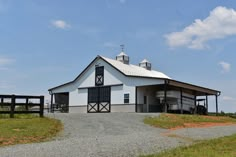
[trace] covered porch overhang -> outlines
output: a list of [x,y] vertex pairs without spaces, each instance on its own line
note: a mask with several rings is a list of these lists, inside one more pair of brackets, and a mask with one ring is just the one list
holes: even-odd
[[[208,97],[211,96],[215,96],[216,115],[218,112],[218,96],[219,96],[221,92],[217,90],[207,88],[187,83],[169,79],[164,79],[164,84],[141,86],[136,87],[136,106],[140,103],[139,99],[140,95],[137,95],[145,88],[147,90],[155,92],[156,91],[162,91],[163,93],[162,106],[163,104],[163,112],[168,112],[168,104],[167,99],[168,99],[167,95],[170,94],[167,92],[174,91],[178,91],[179,95],[179,100],[178,100],[180,108],[180,113],[184,113],[184,103],[186,99],[188,99],[194,103],[194,105],[192,113],[196,114],[197,112],[198,114],[198,110],[197,101],[198,103],[202,101],[204,102],[204,106],[206,110],[206,113],[208,113]],[[193,96],[191,97],[187,96],[189,95]],[[137,106],[136,108],[136,113],[137,111]]]
[[50,108],[50,112],[52,112],[52,113],[56,111],[63,112],[64,112],[68,113],[69,111],[69,92],[66,92],[54,93],[51,91],[49,91],[49,93],[51,97]]

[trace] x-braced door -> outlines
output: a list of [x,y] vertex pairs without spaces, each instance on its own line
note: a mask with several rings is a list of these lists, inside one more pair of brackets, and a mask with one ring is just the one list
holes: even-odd
[[93,88],[89,88],[88,91],[88,99],[87,112],[89,113],[106,112],[110,112],[111,105],[110,102],[110,98],[111,88],[109,87],[95,87]]

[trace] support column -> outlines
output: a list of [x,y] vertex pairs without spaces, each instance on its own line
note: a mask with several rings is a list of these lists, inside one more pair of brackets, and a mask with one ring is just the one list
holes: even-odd
[[218,115],[218,95],[215,95],[216,101],[216,115]]
[[208,95],[206,93],[206,114],[208,114]]
[[197,114],[197,110],[196,99],[196,93],[194,91],[194,114]]
[[167,113],[167,99],[166,101],[167,93],[167,84],[165,80],[164,89],[164,112]]
[[54,111],[53,106],[53,95],[55,94],[51,94],[51,106],[50,104],[51,113],[55,112]]
[[181,106],[181,114],[183,114],[183,99],[182,88],[180,88],[180,94]]
[[137,106],[138,108],[137,103],[137,87],[135,87],[135,112],[137,112]]

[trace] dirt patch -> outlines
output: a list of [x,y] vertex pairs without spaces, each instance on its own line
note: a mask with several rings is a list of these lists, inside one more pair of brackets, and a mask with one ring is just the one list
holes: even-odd
[[[216,123],[212,122],[202,122],[198,123],[184,123],[184,126],[179,126],[169,129],[161,135],[172,137],[177,136],[179,135],[172,134],[172,131],[180,129],[189,128],[205,128],[217,126],[223,126],[236,125],[235,123],[227,122],[229,123],[218,123],[214,122]],[[180,138],[184,138],[186,137],[182,137]]]
[[236,125],[235,123],[230,122],[224,123],[208,122],[201,122],[197,123],[184,123],[184,126],[179,126],[169,129],[170,130],[175,130],[185,128],[204,128],[208,127],[221,126]]

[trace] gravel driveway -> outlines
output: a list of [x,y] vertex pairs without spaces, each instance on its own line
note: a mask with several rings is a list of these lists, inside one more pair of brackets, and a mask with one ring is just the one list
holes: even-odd
[[[153,115],[158,116],[158,114],[122,113],[113,113],[83,114],[79,114],[49,114],[48,116],[58,118],[64,123],[65,129],[63,133],[58,137],[51,141],[47,142],[31,144],[24,144],[0,148],[0,156],[3,157],[73,157],[98,157],[136,156],[143,154],[152,153],[166,149],[168,149],[182,145],[191,143],[190,139],[199,139],[214,138],[231,134],[236,133],[236,126],[213,127],[209,128],[201,128],[183,129],[170,132],[178,136],[169,137],[165,135],[168,130],[153,127],[143,124],[143,120],[145,116],[151,116]],[[181,137],[188,137],[186,138],[179,138]]]

